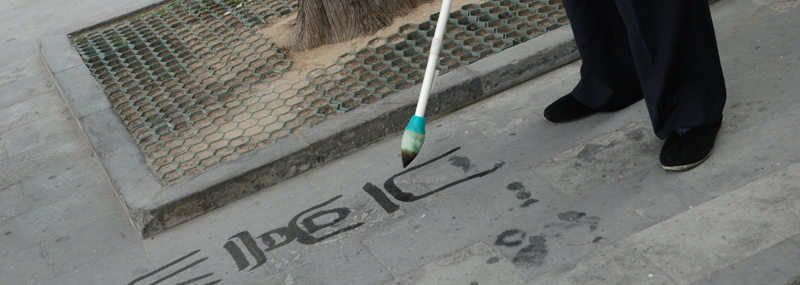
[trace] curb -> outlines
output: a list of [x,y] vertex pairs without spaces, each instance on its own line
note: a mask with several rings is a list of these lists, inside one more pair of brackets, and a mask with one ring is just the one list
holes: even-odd
[[[404,129],[416,106],[420,85],[415,86],[373,103],[354,110],[302,132],[291,135],[272,144],[252,151],[194,176],[188,177],[164,186],[150,171],[139,148],[66,35],[44,37],[39,39],[40,53],[58,89],[102,165],[132,224],[141,237],[148,237],[257,191],[262,190],[327,162],[364,148]],[[430,98],[426,114],[431,120],[437,118],[579,59],[571,29],[565,26],[491,56],[491,60],[482,60],[440,76]]]

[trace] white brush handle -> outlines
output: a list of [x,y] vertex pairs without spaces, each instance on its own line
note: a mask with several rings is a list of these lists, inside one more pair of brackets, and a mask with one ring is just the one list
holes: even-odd
[[452,0],[443,0],[430,50],[430,52],[419,98],[415,114],[415,116],[424,117],[425,112],[428,100],[436,75],[439,56],[442,48],[443,37],[446,29],[451,3],[452,5]]

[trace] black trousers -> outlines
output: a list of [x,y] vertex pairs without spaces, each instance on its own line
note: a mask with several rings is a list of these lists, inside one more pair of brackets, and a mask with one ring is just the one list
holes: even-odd
[[597,111],[615,111],[626,107],[644,98],[648,109],[655,134],[663,140],[671,131],[681,128],[716,124],[721,117],[726,98],[726,90],[712,21],[707,0],[563,0],[564,7],[570,20],[578,48],[583,61],[580,73],[582,78],[571,94],[580,102]]

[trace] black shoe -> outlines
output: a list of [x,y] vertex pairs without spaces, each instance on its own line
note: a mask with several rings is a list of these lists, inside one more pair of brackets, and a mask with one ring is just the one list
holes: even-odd
[[694,127],[682,134],[677,131],[672,131],[666,139],[660,154],[660,159],[663,169],[671,171],[681,171],[690,169],[704,162],[711,154],[715,141],[718,132],[724,119],[724,117],[715,124],[710,126]]
[[596,113],[596,111],[589,108],[578,101],[570,93],[560,98],[548,106],[544,111],[544,118],[547,122],[555,124],[576,121],[590,116]]

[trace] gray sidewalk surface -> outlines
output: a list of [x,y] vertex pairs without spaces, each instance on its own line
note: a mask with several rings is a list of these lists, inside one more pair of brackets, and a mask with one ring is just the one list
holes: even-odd
[[[169,142],[152,142],[143,150],[134,138],[143,136],[143,128],[137,127],[133,135],[109,100],[115,92],[102,91],[67,36],[40,37],[41,54],[60,92],[103,167],[126,210],[134,228],[145,238],[224,205],[384,139],[389,135],[403,130],[416,107],[420,85],[401,90],[388,97],[345,113],[341,108],[335,113],[336,120],[326,119],[307,130],[292,134],[273,142],[240,154],[224,154],[201,159],[189,152],[178,153],[194,147],[203,148],[209,143],[216,148],[233,141],[240,143],[249,140],[247,136],[236,137],[241,128],[226,139],[220,139],[223,133],[199,135],[217,126],[195,127],[177,132],[164,125],[160,128]],[[429,99],[425,118],[432,120],[574,61],[579,57],[570,28],[558,28],[493,56],[491,61],[465,67],[440,75]],[[158,178],[159,174],[148,164],[150,148],[180,160],[192,158],[186,165],[223,158],[219,165],[209,164],[205,170],[169,183]],[[272,100],[277,94],[268,88],[242,101],[230,101],[235,110],[269,113],[250,98]],[[208,105],[200,104],[190,108],[220,115],[226,113],[213,110],[219,103]],[[226,100],[227,95],[218,94],[199,101]],[[201,157],[217,153],[210,148],[195,154]],[[290,92],[279,95],[295,96],[288,100],[301,100],[304,96]],[[164,111],[177,106],[166,99],[157,104],[169,104]],[[225,129],[235,126],[249,123],[228,122]],[[482,0],[484,4],[499,5],[500,1]],[[213,120],[227,121],[233,116],[222,116]],[[251,114],[243,113],[235,116],[243,120]],[[212,119],[206,118],[194,123],[210,123]],[[183,120],[187,118],[179,116],[169,120]],[[271,134],[264,132],[252,138]],[[245,108],[245,100],[253,104]],[[172,168],[174,163],[160,167]],[[265,40],[264,47],[273,45]],[[175,112],[163,115],[170,118]],[[285,81],[276,79],[271,84]],[[175,152],[170,151],[174,147],[180,148]],[[274,106],[275,110],[287,108]],[[165,119],[157,124],[170,122]],[[135,102],[148,101],[143,98]]]
[[97,159],[56,89],[37,53],[36,38],[57,35],[145,5],[149,2],[125,3],[33,1],[22,3],[0,0],[0,44],[0,213],[0,284],[781,284],[798,284],[800,277],[800,136],[797,131],[800,77],[798,43],[800,39],[800,1],[726,0],[711,5],[729,94],[724,123],[713,156],[698,168],[682,173],[663,172],[656,157],[662,143],[652,133],[643,101],[616,113],[602,113],[572,124],[549,125],[540,118],[545,106],[570,90],[579,79],[578,61],[431,122],[422,152],[408,170],[400,168],[399,134],[141,241],[131,226]]

